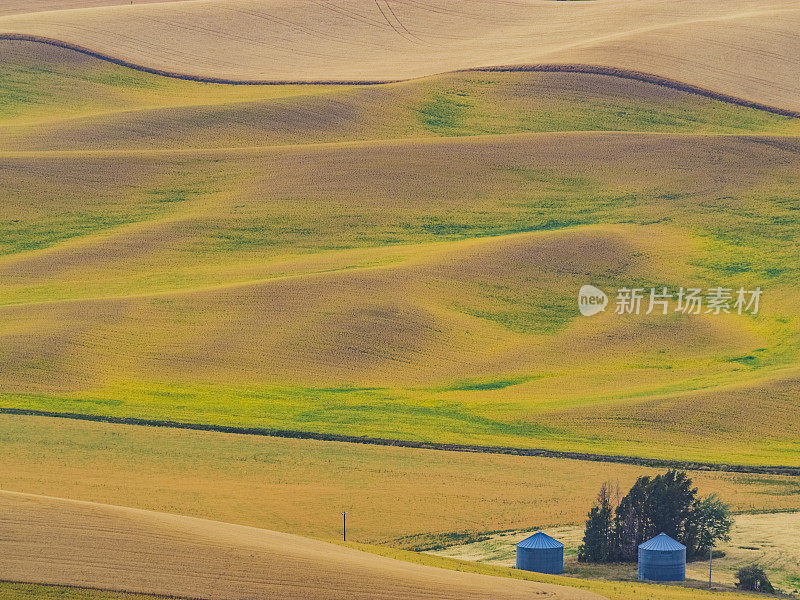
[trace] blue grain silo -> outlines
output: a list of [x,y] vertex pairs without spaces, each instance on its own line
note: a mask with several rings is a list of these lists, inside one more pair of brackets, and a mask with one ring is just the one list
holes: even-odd
[[561,574],[563,570],[563,544],[542,532],[538,532],[516,544],[516,568],[535,572],[551,574]]
[[685,581],[686,547],[665,534],[662,533],[638,546],[638,574],[640,580],[661,581]]

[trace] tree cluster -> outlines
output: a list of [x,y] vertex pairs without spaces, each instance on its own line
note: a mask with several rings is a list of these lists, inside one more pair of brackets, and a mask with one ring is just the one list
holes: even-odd
[[717,540],[728,540],[732,522],[729,507],[714,495],[698,497],[696,488],[692,487],[692,481],[685,472],[672,470],[654,477],[645,476],[638,479],[628,493],[620,499],[619,488],[606,483],[602,487],[595,504],[589,512],[586,524],[584,540],[579,552],[579,560],[587,562],[625,562],[638,560],[638,545],[663,532],[686,546],[688,559],[706,555]]

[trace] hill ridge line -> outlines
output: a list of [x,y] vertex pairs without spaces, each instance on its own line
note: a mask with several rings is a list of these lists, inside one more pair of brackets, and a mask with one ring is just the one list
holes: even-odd
[[269,437],[351,443],[444,451],[525,456],[627,464],[659,468],[676,468],[686,470],[800,476],[800,467],[777,465],[749,465],[714,463],[698,461],[681,461],[669,459],[658,459],[621,455],[613,455],[532,448],[522,448],[418,441],[293,430],[208,424],[163,420],[145,419],[134,417],[119,417],[79,413],[0,407],[0,414],[23,416],[34,416],[116,424],[177,429]]
[[379,138],[242,146],[213,146],[150,148],[113,148],[14,150],[0,149],[0,158],[12,160],[31,158],[71,158],[77,156],[108,157],[178,155],[217,155],[222,153],[241,154],[264,152],[282,152],[296,150],[328,150],[394,146],[418,144],[459,144],[487,142],[501,139],[528,138],[548,136],[652,136],[690,138],[733,138],[769,145],[778,150],[799,153],[796,147],[778,143],[783,140],[800,141],[800,136],[792,133],[740,132],[731,133],[721,132],[676,132],[629,130],[587,130],[546,131],[524,131],[508,133],[495,133],[455,136],[424,136]]
[[[643,82],[712,99],[730,104],[751,108],[774,114],[796,118],[800,118],[800,111],[773,106],[723,93],[658,75],[635,70],[607,66],[576,63],[543,63],[541,64],[529,64],[486,66],[461,69],[437,74],[479,72],[533,72],[574,73],[604,75]],[[345,80],[259,80],[235,79],[185,74],[149,67],[118,58],[75,44],[47,37],[28,34],[0,33],[0,40],[23,41],[45,44],[81,53],[91,57],[142,72],[182,80],[230,85],[249,85],[256,86],[279,85],[380,85],[414,80],[424,78]]]

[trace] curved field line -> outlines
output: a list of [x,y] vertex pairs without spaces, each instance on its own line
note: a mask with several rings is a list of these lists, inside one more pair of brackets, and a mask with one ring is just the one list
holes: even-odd
[[136,598],[140,597],[145,600],[206,600],[205,598],[189,596],[169,595],[165,595],[161,594],[155,595],[147,593],[126,591],[107,587],[98,587],[78,585],[61,583],[62,584],[43,584],[2,578],[0,583],[19,585],[31,585],[49,588],[74,590],[80,592],[98,592],[114,594],[124,594],[132,598]]
[[671,468],[739,473],[751,473],[795,476],[800,477],[800,467],[774,465],[744,465],[658,459],[621,455],[613,455],[529,448],[504,447],[417,441],[292,430],[221,425],[87,414],[0,407],[0,414],[24,416],[35,416],[117,424],[237,434],[270,437],[365,444],[369,445],[401,447],[431,450],[540,457],[627,464],[659,468]]
[[244,80],[184,74],[148,67],[92,50],[86,47],[42,36],[10,33],[0,33],[0,40],[23,41],[40,43],[81,53],[94,58],[139,71],[147,73],[176,79],[207,83],[235,85],[256,85],[260,86],[273,85],[373,85],[400,82],[404,79],[374,80]]
[[[554,64],[553,63],[505,65],[473,67],[437,74],[479,72],[531,72],[574,73],[604,75],[643,82],[712,99],[723,102],[788,117],[800,118],[800,111],[787,109],[749,100],[658,75],[634,70],[598,65],[574,63]],[[261,86],[274,85],[377,85],[409,81],[419,78],[367,80],[242,80],[185,74],[148,67],[98,52],[82,46],[46,37],[26,34],[0,33],[0,40],[25,41],[45,44],[81,53],[97,59],[146,73],[182,80],[216,84]]]

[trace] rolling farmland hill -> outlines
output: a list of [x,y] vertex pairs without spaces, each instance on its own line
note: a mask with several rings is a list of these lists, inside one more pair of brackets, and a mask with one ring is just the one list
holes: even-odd
[[[506,569],[513,537],[533,528],[559,527],[574,554],[581,524],[601,485],[622,488],[669,465],[687,470],[700,494],[717,494],[740,518],[713,599],[731,600],[733,570],[757,557],[784,593],[800,582],[791,528],[798,523],[800,493],[800,0],[585,0],[8,0],[0,3],[0,555],[0,598],[14,600],[329,598],[544,598],[571,600],[688,600],[706,597],[697,560],[685,585],[661,586],[629,581],[633,569],[567,565],[570,578]],[[589,283],[609,306],[589,317],[576,299]],[[704,292],[705,310],[680,310],[685,290]],[[641,310],[619,310],[618,296],[641,289]],[[762,293],[757,310],[734,304],[736,290]],[[649,294],[672,293],[663,313]],[[346,510],[348,542],[339,542]]]
[[[797,445],[798,311],[797,120],[640,82],[602,75],[547,73],[464,73],[382,86],[227,86],[165,79],[37,43],[2,41],[5,81],[0,144],[2,216],[0,308],[3,406],[438,441],[520,446],[752,464],[800,464]],[[587,281],[608,289],[628,285],[765,287],[765,302],[759,315],[576,316],[575,294]]]
[[3,532],[0,573],[2,579],[96,587],[192,598],[212,597],[224,600],[242,600],[256,596],[274,598],[430,599],[473,598],[524,599],[535,595],[556,600],[602,600],[599,594],[548,584],[451,571],[413,564],[289,534],[174,515],[37,496],[0,492]]
[[[65,42],[149,68],[197,76],[257,80],[395,80],[481,66],[534,63],[586,63],[643,71],[762,103],[800,111],[797,77],[800,38],[797,34],[800,10],[798,1],[736,0],[705,2],[650,0],[594,0],[590,2],[555,2],[551,0],[511,0],[489,3],[476,0],[353,0],[330,2],[275,0],[197,0],[126,5],[98,0],[66,0],[33,3],[38,12],[28,13],[27,3],[12,2],[0,19],[0,33],[29,35]],[[81,6],[85,9],[41,11],[42,8],[63,9]]]
[[[127,6],[132,4],[131,0],[5,0],[0,8],[0,16],[5,15],[15,15],[75,9],[118,6],[123,5]],[[159,2],[167,2],[171,1],[176,2],[182,0],[135,0],[138,5]]]
[[[272,598],[405,598],[434,599],[463,598],[539,598],[573,600],[695,600],[712,597],[721,600],[741,598],[739,594],[706,592],[680,587],[582,580],[538,574],[403,552],[384,553],[407,559],[403,562],[365,545],[340,546],[284,533],[176,515],[34,495],[0,492],[0,521],[5,531],[0,543],[0,577],[6,580],[21,577],[41,584],[46,582],[130,590],[179,597],[207,597],[236,600],[262,595]],[[87,589],[0,584],[0,592],[9,598],[50,597],[85,600],[110,598],[108,594]],[[126,600],[148,600],[127,592],[114,597]]]

